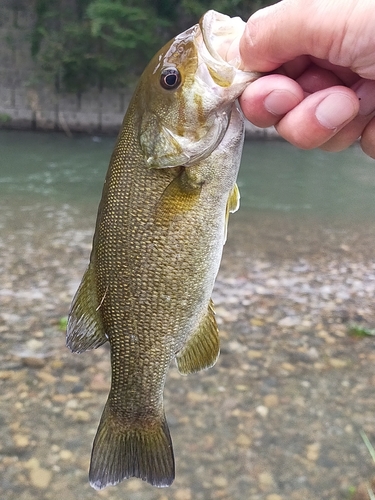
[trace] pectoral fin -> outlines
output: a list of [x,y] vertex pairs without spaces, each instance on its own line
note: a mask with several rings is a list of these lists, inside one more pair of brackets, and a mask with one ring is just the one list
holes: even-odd
[[177,216],[182,215],[194,208],[199,201],[202,185],[198,183],[194,183],[186,172],[185,167],[181,167],[181,171],[170,183],[163,192],[156,211],[156,219],[164,224],[168,224]]
[[232,213],[236,212],[239,208],[240,204],[240,193],[237,184],[234,184],[234,185],[230,193],[227,201],[225,219],[225,229],[224,242],[226,241],[227,237],[227,230],[228,226],[229,214]]
[[207,312],[200,324],[198,328],[188,340],[183,349],[177,354],[176,359],[178,370],[183,374],[187,374],[196,372],[214,365],[219,355],[220,349],[218,331],[212,299],[209,304]]
[[107,338],[105,335],[99,310],[102,303],[105,297],[103,297],[99,303],[97,296],[93,270],[89,265],[83,277],[80,285],[72,302],[71,308],[69,312],[66,339],[66,345],[70,348],[72,352],[80,353],[90,349],[96,348],[106,342]]

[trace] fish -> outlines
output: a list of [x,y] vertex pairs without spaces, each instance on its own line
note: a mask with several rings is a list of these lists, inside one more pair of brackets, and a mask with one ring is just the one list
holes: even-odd
[[111,357],[111,387],[93,443],[89,475],[90,484],[98,490],[131,477],[137,477],[157,487],[170,487],[175,477],[175,464],[172,443],[163,405],[163,391],[169,366],[174,359],[181,374],[193,373],[214,366],[220,350],[217,324],[211,297],[227,233],[228,215],[239,208],[239,191],[236,183],[244,137],[244,119],[236,101],[246,86],[257,78],[259,74],[240,70],[236,61],[227,63],[225,51],[235,37],[243,32],[245,24],[239,17],[232,18],[211,10],[195,25],[175,37],[154,56],[141,76],[128,108],[111,158],[100,201],[89,264],[72,302],[68,317],[66,343],[72,352],[81,353],[109,342]]

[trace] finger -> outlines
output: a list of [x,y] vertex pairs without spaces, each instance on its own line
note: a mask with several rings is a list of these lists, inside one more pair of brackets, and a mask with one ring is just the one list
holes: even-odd
[[363,116],[370,116],[375,110],[375,81],[364,79],[360,79],[356,84],[352,86],[352,89],[356,94],[360,102],[359,114]]
[[[313,2],[306,2],[291,0],[285,0],[258,11],[249,18],[239,45],[239,49],[243,64],[246,69],[264,72],[272,71],[287,61],[291,61],[298,56],[305,54],[346,66],[340,59],[341,55],[340,49],[343,35],[347,26],[346,22],[352,15],[350,2],[341,2],[338,10],[336,2],[317,1]],[[301,29],[301,20],[303,20],[303,29]]]
[[319,91],[307,97],[298,105],[283,117],[275,126],[279,134],[287,140],[296,146],[305,149],[311,149],[320,146],[325,143],[348,123],[357,115],[359,108],[359,101],[353,90],[339,86],[329,88]]
[[337,151],[345,149],[360,137],[362,136],[362,140],[369,152],[375,147],[375,145],[371,145],[371,140],[375,140],[375,139],[371,133],[371,125],[369,125],[373,120],[375,112],[375,81],[360,79],[352,88],[355,92],[359,100],[359,111],[357,116],[330,139],[320,147],[323,149],[329,151]]
[[326,88],[335,86],[339,85],[343,85],[343,83],[337,75],[326,69],[320,68],[312,63],[296,80],[298,83],[307,94],[311,94],[318,91]]
[[285,76],[273,74],[263,77],[250,84],[245,90],[239,100],[242,109],[247,119],[257,126],[262,127],[268,127],[275,124],[287,113],[301,102],[304,97],[303,91],[299,85],[293,80]]
[[326,60],[313,57],[310,57],[310,62],[316,66],[327,70],[336,75],[346,86],[350,87],[355,84],[355,83],[359,78],[358,74],[349,68],[333,64]]
[[336,152],[341,151],[347,148],[360,138],[366,129],[366,127],[371,120],[371,118],[366,117],[358,115],[340,130],[331,138],[326,142],[320,146],[321,149],[327,151],[332,152]]
[[375,117],[373,117],[363,131],[360,143],[363,151],[370,157],[375,159]]

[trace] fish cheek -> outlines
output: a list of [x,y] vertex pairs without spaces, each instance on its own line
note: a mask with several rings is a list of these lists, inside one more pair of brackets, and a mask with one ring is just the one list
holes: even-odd
[[156,114],[147,112],[142,117],[141,121],[139,139],[140,146],[145,158],[146,163],[149,168],[158,168],[175,167],[182,163],[186,158],[180,144],[169,131],[160,121]]

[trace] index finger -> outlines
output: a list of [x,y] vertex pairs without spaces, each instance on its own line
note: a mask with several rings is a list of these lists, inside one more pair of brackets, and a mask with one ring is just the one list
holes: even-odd
[[342,3],[338,16],[337,11],[329,2],[284,0],[276,4],[258,11],[250,17],[246,24],[244,32],[239,43],[239,50],[245,69],[263,72],[272,71],[286,62],[293,60],[299,56],[306,54],[322,59],[330,59],[330,54],[339,53],[338,48],[341,39],[340,35],[341,25],[338,21],[346,18],[346,3]]

